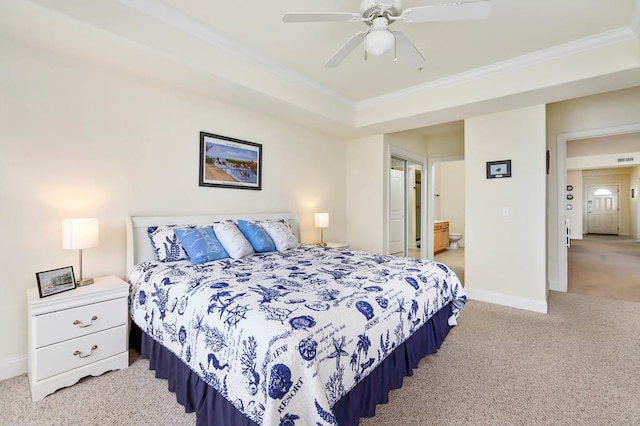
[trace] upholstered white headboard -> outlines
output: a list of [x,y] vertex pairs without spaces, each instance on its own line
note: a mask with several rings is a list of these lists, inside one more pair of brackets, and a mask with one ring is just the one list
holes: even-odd
[[127,275],[136,264],[146,261],[153,261],[157,259],[146,230],[149,226],[172,225],[204,225],[216,221],[234,219],[253,220],[284,219],[288,221],[292,228],[299,242],[300,240],[300,229],[297,214],[293,213],[257,213],[253,214],[222,214],[178,216],[130,216],[126,217],[126,271]]

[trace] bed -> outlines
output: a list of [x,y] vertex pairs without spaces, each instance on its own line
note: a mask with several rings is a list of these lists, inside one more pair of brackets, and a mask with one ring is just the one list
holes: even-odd
[[[130,286],[131,342],[139,345],[142,358],[148,358],[157,377],[168,379],[169,388],[188,412],[195,412],[198,425],[357,425],[360,418],[374,416],[376,404],[388,402],[388,391],[401,387],[403,377],[411,374],[423,357],[438,350],[467,300],[461,284],[453,271],[441,263],[357,251],[300,244],[298,218],[292,213],[242,215],[142,216],[127,217],[127,269]],[[235,227],[248,223],[270,231],[277,250],[242,254],[232,245],[228,257],[196,263],[192,253],[158,261],[159,247],[151,244],[150,231],[175,229],[175,236],[184,237],[189,229],[216,226],[215,235],[229,245],[221,226]],[[176,248],[165,244],[167,250]]]

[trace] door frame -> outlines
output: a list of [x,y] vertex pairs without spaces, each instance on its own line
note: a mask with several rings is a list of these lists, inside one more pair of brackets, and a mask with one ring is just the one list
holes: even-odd
[[[384,244],[385,254],[390,254],[390,236],[389,217],[390,195],[389,191],[390,179],[390,172],[392,156],[418,165],[422,167],[421,180],[421,229],[420,233],[422,242],[427,241],[427,237],[433,239],[433,232],[428,232],[425,225],[426,223],[425,205],[429,205],[427,202],[427,191],[426,172],[427,162],[425,158],[388,143],[387,154],[385,160],[385,170],[384,174],[385,186],[384,220],[385,224],[384,238],[385,238]],[[405,214],[405,222],[404,224],[405,230],[404,246],[405,254],[407,249],[407,237],[406,239],[408,215]],[[426,253],[425,244],[421,243],[420,251],[420,255],[424,260]],[[407,182],[405,178],[405,211],[406,213],[406,205],[408,201],[407,193]]]
[[[407,253],[408,227],[408,207],[409,203],[407,197],[408,193],[407,182],[406,182],[408,173],[406,165],[407,161],[397,157],[392,157],[389,172],[389,196],[388,221],[389,237],[388,241],[389,249],[389,254],[393,254],[401,251],[404,257]],[[397,221],[392,216],[393,211],[396,206],[400,208],[401,212],[401,226],[400,230],[401,248],[397,250],[397,241],[392,236],[397,237],[393,231],[395,228],[391,225]],[[397,189],[398,196],[401,196],[401,204],[397,205],[394,201],[394,188]],[[393,168],[394,160],[402,163],[402,170]],[[396,182],[394,176],[401,177],[400,182]]]
[[[550,286],[551,290],[563,292],[567,292],[568,288],[568,250],[566,240],[567,235],[566,224],[566,207],[565,190],[567,182],[566,176],[567,172],[566,159],[566,147],[567,141],[581,139],[611,136],[615,135],[640,132],[640,123],[633,123],[635,124],[624,125],[563,133],[559,133],[556,138],[557,144],[556,148],[557,166],[556,172],[557,176],[557,233],[556,237],[558,274],[556,286]],[[552,280],[548,280],[551,285]]]

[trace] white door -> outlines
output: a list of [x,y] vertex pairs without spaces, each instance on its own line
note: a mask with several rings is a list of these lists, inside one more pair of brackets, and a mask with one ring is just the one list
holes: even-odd
[[400,253],[404,253],[404,232],[405,226],[404,222],[405,212],[404,170],[400,170],[390,169],[390,183],[389,232],[389,248],[391,254]]
[[587,186],[587,232],[595,234],[610,234],[619,235],[618,185],[599,185],[597,186]]

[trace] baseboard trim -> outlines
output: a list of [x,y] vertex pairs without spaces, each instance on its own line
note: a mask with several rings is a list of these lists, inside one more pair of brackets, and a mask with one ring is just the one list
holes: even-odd
[[548,303],[530,299],[489,292],[481,290],[477,290],[465,287],[465,292],[469,299],[511,307],[546,314],[548,313]]
[[2,360],[0,360],[0,381],[4,380],[21,375],[27,373],[28,367],[28,358],[26,354],[18,357]]

